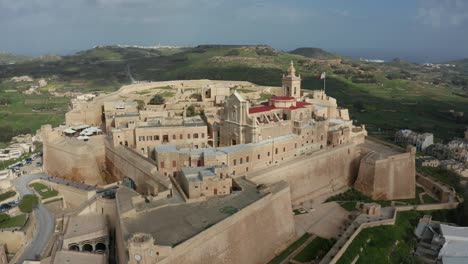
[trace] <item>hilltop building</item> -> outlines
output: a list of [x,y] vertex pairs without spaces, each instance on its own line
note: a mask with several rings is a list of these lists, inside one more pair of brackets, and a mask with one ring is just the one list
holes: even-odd
[[429,133],[419,134],[407,129],[404,129],[397,132],[396,131],[395,138],[395,142],[396,142],[406,147],[406,145],[414,145],[418,151],[423,151],[428,147],[433,144],[433,134]]
[[[257,103],[259,98],[237,91],[230,82],[228,87],[211,86],[207,80],[136,84],[122,88],[117,92],[78,102],[68,116],[66,126],[55,128],[43,125],[44,153],[44,168],[47,173],[63,178],[99,185],[116,182],[120,184],[115,192],[115,210],[110,218],[115,232],[115,245],[118,263],[265,263],[277,252],[297,237],[291,207],[352,186],[375,199],[396,199],[415,198],[415,148],[408,148],[406,152],[369,138],[364,125],[354,126],[347,109],[339,108],[336,100],[321,90],[309,91],[301,89],[301,80],[292,62],[283,78],[281,88],[263,87],[258,90],[276,92],[268,101]],[[82,225],[90,239],[79,236],[72,241],[64,241],[68,250],[86,249],[107,251],[109,239],[104,232]],[[164,105],[150,106],[135,103],[139,95],[159,88],[174,95]],[[99,126],[103,133],[89,136],[88,140],[79,140],[65,132],[78,127]],[[187,117],[185,113],[189,105],[204,113],[200,116]],[[361,209],[371,214],[381,210],[372,206]],[[190,90],[202,97],[195,100],[186,92]],[[134,101],[122,101],[123,93]],[[191,88],[187,83],[200,85]]]

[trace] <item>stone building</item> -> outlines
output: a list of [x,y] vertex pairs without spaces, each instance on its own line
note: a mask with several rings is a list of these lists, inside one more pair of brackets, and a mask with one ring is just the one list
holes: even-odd
[[118,128],[111,129],[111,135],[114,146],[123,145],[133,149],[144,156],[148,156],[148,148],[163,144],[175,144],[181,147],[200,148],[204,148],[209,146],[209,138],[207,125],[199,116],[187,118],[179,117],[165,117],[150,119],[146,121],[128,121],[125,126],[120,121]]
[[404,129],[397,132],[396,131],[395,138],[395,142],[400,144],[406,147],[406,145],[414,145],[418,151],[423,151],[428,147],[433,144],[433,134],[429,133],[419,134],[407,129]]
[[209,197],[219,195],[226,195],[231,193],[232,189],[232,179],[229,175],[227,165],[222,166],[200,167],[194,168],[188,167],[182,168],[180,180],[182,188],[186,195],[189,199],[193,198],[197,198],[201,196]]
[[71,216],[68,221],[67,228],[63,237],[63,249],[72,251],[87,252],[108,255],[109,249],[109,236],[108,223],[107,223],[104,215],[96,214],[90,214],[84,215]]

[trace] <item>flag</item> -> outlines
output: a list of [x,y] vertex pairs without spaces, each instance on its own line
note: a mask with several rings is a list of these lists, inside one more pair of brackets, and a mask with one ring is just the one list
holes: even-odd
[[322,74],[318,76],[318,80],[321,80],[325,79],[326,75],[326,74],[324,71]]

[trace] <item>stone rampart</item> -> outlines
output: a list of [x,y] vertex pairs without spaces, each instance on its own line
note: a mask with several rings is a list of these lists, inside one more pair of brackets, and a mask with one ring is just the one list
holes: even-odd
[[371,197],[376,200],[387,199],[400,199],[415,198],[415,186],[416,182],[415,175],[415,162],[414,155],[410,152],[393,155],[381,159],[379,154],[375,152],[371,152],[365,155],[360,163],[358,177],[355,183],[355,188],[361,192]]
[[248,178],[258,184],[269,184],[283,180],[288,182],[290,186],[292,202],[293,206],[298,205],[302,202],[316,198],[324,194],[330,193],[342,188],[350,186],[357,175],[360,155],[360,151],[356,144],[349,143],[315,152],[309,155],[304,155],[293,160],[284,163],[278,167],[272,167],[247,175]]
[[105,163],[104,162],[105,153],[104,142],[104,135],[90,137],[89,141],[85,142],[72,138],[61,137],[44,140],[43,151],[44,171],[49,175],[74,181],[84,181],[88,184],[103,184],[105,181],[101,172],[103,171]]
[[117,180],[121,180],[125,177],[131,178],[136,185],[137,191],[144,194],[148,194],[157,195],[171,188],[171,184],[168,178],[159,173],[155,164],[150,160],[123,146],[118,146],[114,147],[108,143],[106,145],[106,165],[107,169]]
[[[162,264],[173,263],[266,263],[275,253],[278,248],[282,248],[296,235],[290,200],[290,189],[283,181],[281,188],[277,190],[258,201],[244,208],[226,219],[203,231],[194,237],[178,245],[172,249],[170,256],[161,261]],[[130,263],[134,263],[133,257],[130,256]],[[157,244],[157,238],[155,238],[155,244]]]

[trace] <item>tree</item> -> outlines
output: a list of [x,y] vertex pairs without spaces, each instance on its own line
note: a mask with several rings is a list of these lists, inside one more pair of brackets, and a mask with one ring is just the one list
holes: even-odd
[[25,194],[19,203],[18,206],[21,212],[26,213],[31,213],[33,208],[37,206],[39,202],[39,200],[37,196],[32,194],[27,194],[26,196]]
[[195,111],[195,107],[192,105],[191,105],[187,107],[186,111],[186,115],[187,117],[191,117],[197,115],[197,113]]
[[158,94],[156,94],[149,102],[148,104],[153,105],[161,105],[165,103],[165,98]]

